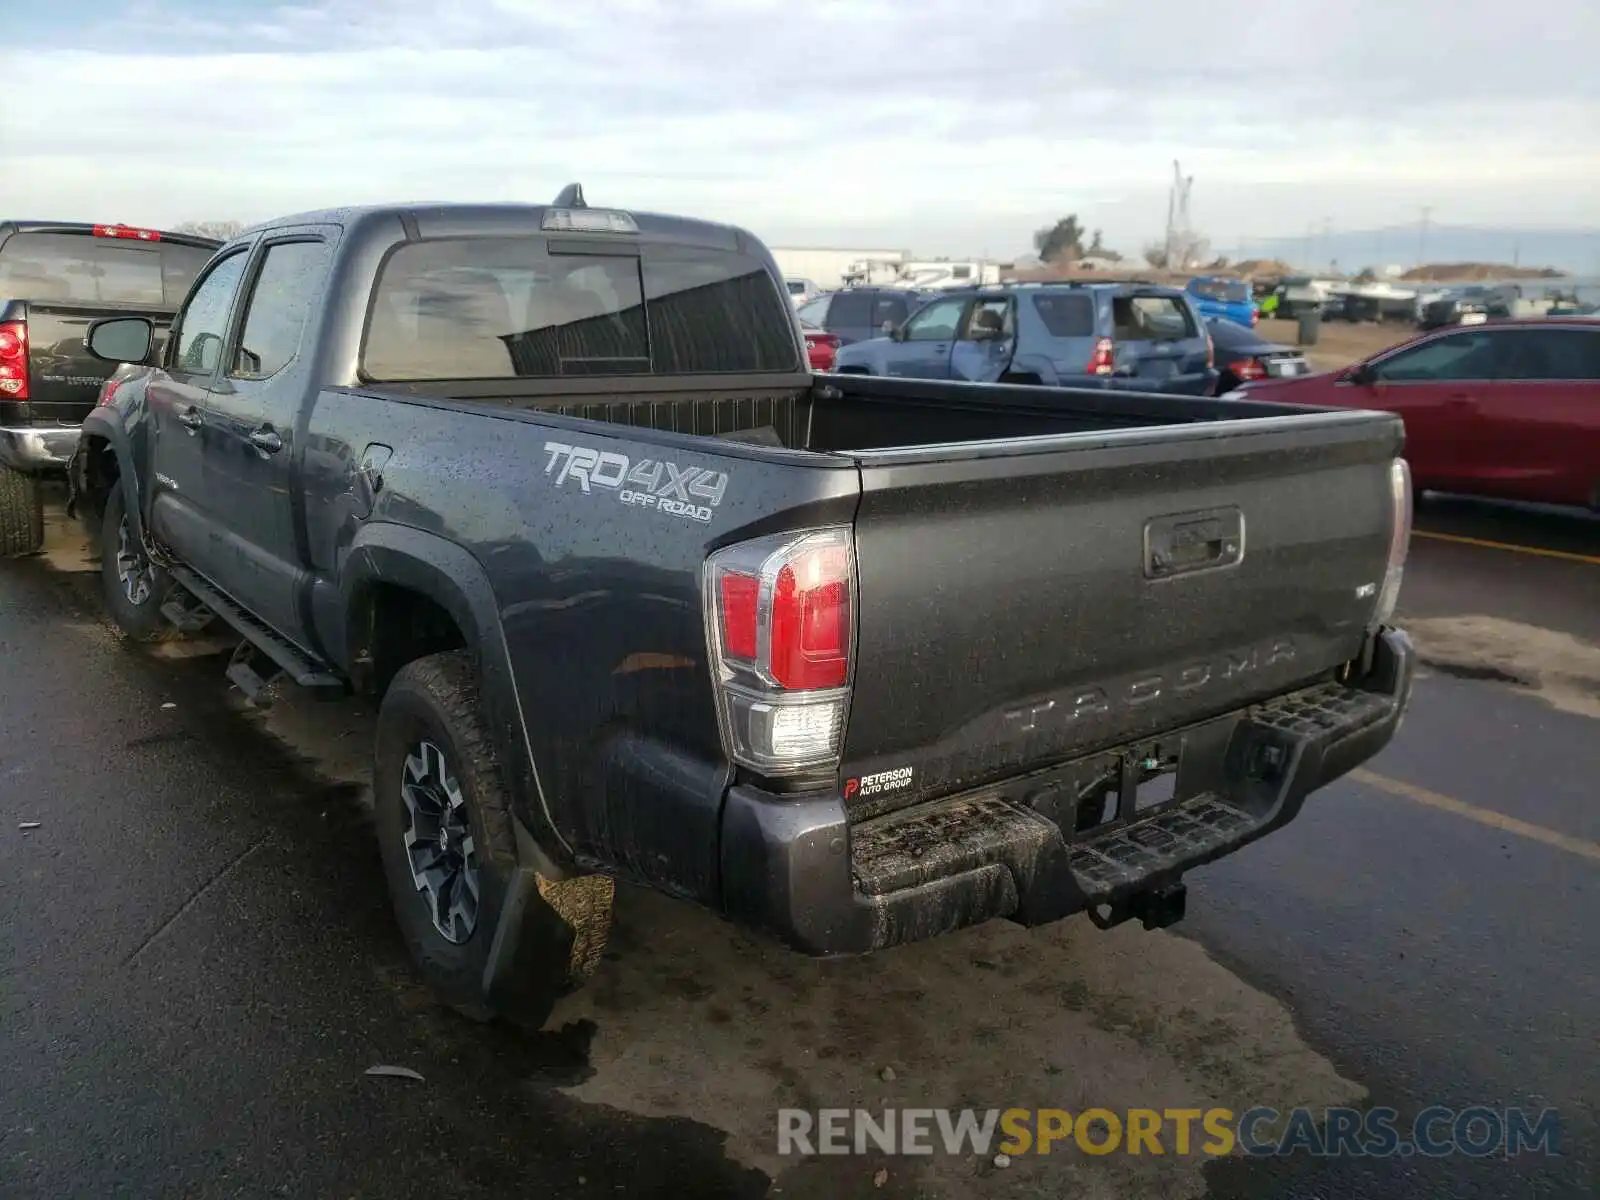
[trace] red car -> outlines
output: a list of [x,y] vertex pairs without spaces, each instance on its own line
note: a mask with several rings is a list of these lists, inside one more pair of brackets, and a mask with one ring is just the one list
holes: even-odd
[[840,337],[802,319],[800,323],[802,328],[810,368],[814,371],[832,371],[840,343]]
[[1246,383],[1228,397],[1390,411],[1402,417],[1406,428],[1406,451],[1416,487],[1505,499],[1600,508],[1600,318],[1527,318],[1451,327],[1427,333],[1335,372]]

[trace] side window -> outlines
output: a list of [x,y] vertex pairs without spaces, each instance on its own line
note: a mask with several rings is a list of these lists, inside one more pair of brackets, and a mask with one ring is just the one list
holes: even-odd
[[279,243],[268,247],[249,299],[236,359],[231,374],[240,379],[266,379],[286,367],[298,355],[312,304],[322,286],[329,255],[327,244],[317,241]]
[[824,327],[832,296],[826,294],[799,307],[798,314],[802,319],[820,327]]
[[1078,338],[1094,336],[1095,328],[1095,304],[1090,296],[1078,293],[1055,292],[1033,295],[1034,309],[1052,336],[1059,338]]
[[939,300],[930,303],[913,316],[905,326],[907,341],[945,341],[953,339],[959,322],[968,302],[965,297]]
[[1010,336],[1012,325],[1010,301],[1006,297],[976,301],[966,320],[964,340],[997,340]]
[[1374,378],[1389,383],[1481,380],[1494,378],[1499,357],[1497,348],[1504,343],[1490,331],[1479,329],[1474,331],[1452,334],[1395,354],[1374,366]]
[[885,322],[889,322],[896,327],[903,324],[908,314],[909,309],[906,299],[902,296],[890,294],[880,296],[875,300],[870,323],[873,329],[881,329]]
[[1520,381],[1567,381],[1600,379],[1600,332],[1572,329],[1549,328],[1501,331],[1497,336],[1508,341],[1510,349],[1499,378]]
[[171,369],[182,373],[208,375],[214,372],[219,363],[229,316],[249,256],[247,251],[240,250],[215,264],[191,296],[180,318],[179,335],[172,354]]
[[868,294],[846,290],[835,294],[829,312],[829,329],[865,327],[869,322],[871,307],[871,300]]

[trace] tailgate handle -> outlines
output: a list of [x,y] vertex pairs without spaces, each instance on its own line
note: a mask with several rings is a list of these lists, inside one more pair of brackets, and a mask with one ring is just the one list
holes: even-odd
[[1144,572],[1146,577],[1154,579],[1234,566],[1243,559],[1245,525],[1242,512],[1235,507],[1155,517],[1146,523],[1144,531]]

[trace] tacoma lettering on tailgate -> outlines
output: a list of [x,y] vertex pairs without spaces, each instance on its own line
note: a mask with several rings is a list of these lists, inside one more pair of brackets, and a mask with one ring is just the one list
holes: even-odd
[[1259,646],[1225,654],[1216,660],[1190,663],[1164,675],[1154,675],[1126,681],[1111,687],[1090,686],[1068,698],[1049,700],[1006,711],[1002,716],[1011,728],[1024,734],[1051,724],[1070,724],[1085,717],[1136,708],[1166,695],[1193,695],[1215,683],[1226,682],[1275,664],[1292,660],[1297,653],[1292,639],[1278,638]]
[[548,441],[543,447],[548,455],[546,475],[554,475],[558,488],[573,480],[586,495],[599,487],[616,493],[625,506],[648,509],[682,519],[708,523],[726,492],[728,477],[725,472],[646,458],[635,460],[618,452]]

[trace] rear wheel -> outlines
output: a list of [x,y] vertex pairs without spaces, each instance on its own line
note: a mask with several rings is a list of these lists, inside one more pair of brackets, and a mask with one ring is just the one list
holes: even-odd
[[[484,993],[484,975],[517,858],[508,796],[479,707],[476,673],[468,653],[456,651],[419,658],[398,671],[380,706],[374,769],[375,819],[383,864],[397,921],[414,960],[429,985],[447,1003],[474,1020],[488,1020],[497,1014],[497,1001]],[[530,897],[519,944],[515,993],[519,1021],[541,1025],[558,998],[579,986],[598,965],[610,930],[614,882],[596,874],[562,881],[538,879],[538,895]]]
[[161,614],[161,608],[176,587],[169,574],[151,560],[129,521],[120,483],[115,483],[107,498],[102,518],[100,548],[102,585],[107,607],[116,625],[130,639],[141,642],[154,642],[177,636],[179,631]]
[[36,477],[0,465],[0,557],[20,557],[36,553],[43,547],[44,537],[42,496]]

